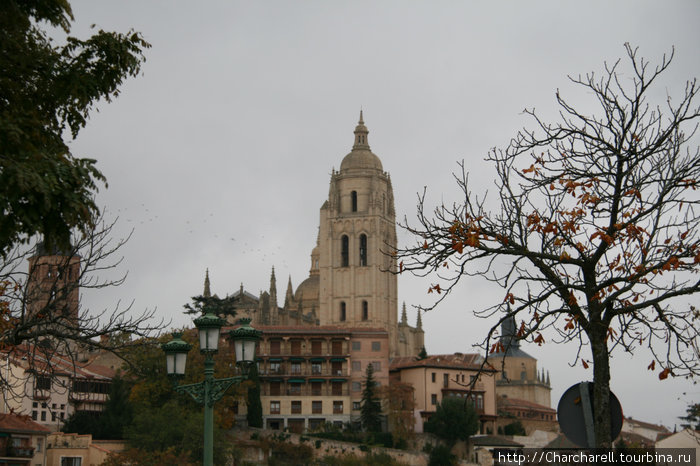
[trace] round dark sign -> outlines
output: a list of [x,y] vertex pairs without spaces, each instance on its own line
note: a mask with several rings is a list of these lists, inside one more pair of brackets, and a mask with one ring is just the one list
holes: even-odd
[[[572,442],[581,447],[595,448],[595,434],[593,422],[593,390],[594,384],[590,382],[582,382],[567,389],[560,399],[557,410],[558,420],[562,433]],[[621,431],[623,420],[621,404],[611,390],[610,395],[611,425],[611,440],[615,439]]]

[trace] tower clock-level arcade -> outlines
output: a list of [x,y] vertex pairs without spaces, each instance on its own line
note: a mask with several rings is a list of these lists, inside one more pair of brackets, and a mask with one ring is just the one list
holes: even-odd
[[317,257],[320,279],[319,302],[319,324],[347,327],[387,328],[393,357],[397,347],[397,276],[389,271],[395,269],[395,261],[388,253],[397,247],[393,191],[389,174],[383,170],[381,161],[370,149],[368,141],[368,131],[361,112],[359,121],[354,132],[355,137],[352,151],[343,158],[339,171],[332,171],[328,200],[321,207]]

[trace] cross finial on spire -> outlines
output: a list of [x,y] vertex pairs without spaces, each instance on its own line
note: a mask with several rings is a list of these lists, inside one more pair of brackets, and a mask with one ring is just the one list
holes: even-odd
[[205,277],[203,295],[205,297],[211,297],[210,285],[210,281],[208,271],[208,267],[206,270]]

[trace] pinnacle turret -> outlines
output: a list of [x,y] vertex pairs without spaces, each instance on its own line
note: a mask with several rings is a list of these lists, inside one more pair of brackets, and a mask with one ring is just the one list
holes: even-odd
[[364,124],[363,117],[363,113],[361,109],[359,120],[354,132],[355,136],[355,142],[354,140],[353,150],[361,149],[368,150],[370,149],[367,136],[369,132],[367,128]]
[[210,281],[208,271],[208,267],[206,270],[205,277],[203,295],[205,297],[211,297],[210,285]]
[[403,302],[402,315],[401,321],[401,325],[408,325],[407,322],[407,317],[406,306],[405,302]]
[[416,329],[421,330],[422,330],[422,321],[420,309],[418,309],[417,320],[416,325]]

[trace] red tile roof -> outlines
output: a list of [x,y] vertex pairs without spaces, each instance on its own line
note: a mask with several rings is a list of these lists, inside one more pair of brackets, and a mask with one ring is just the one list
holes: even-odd
[[[445,368],[478,370],[484,361],[481,355],[472,353],[470,354],[454,353],[456,354],[432,355],[422,359],[418,359],[415,357],[400,357],[392,359],[390,366],[390,371],[411,368],[424,367]],[[488,363],[484,365],[483,370],[491,372],[496,371]]]
[[33,433],[42,434],[51,432],[50,429],[35,422],[26,416],[21,416],[14,414],[0,414],[0,432],[19,433]]
[[542,412],[553,413],[557,411],[549,407],[532,402],[531,401],[501,396],[497,398],[497,404],[499,408],[512,408],[534,410]]

